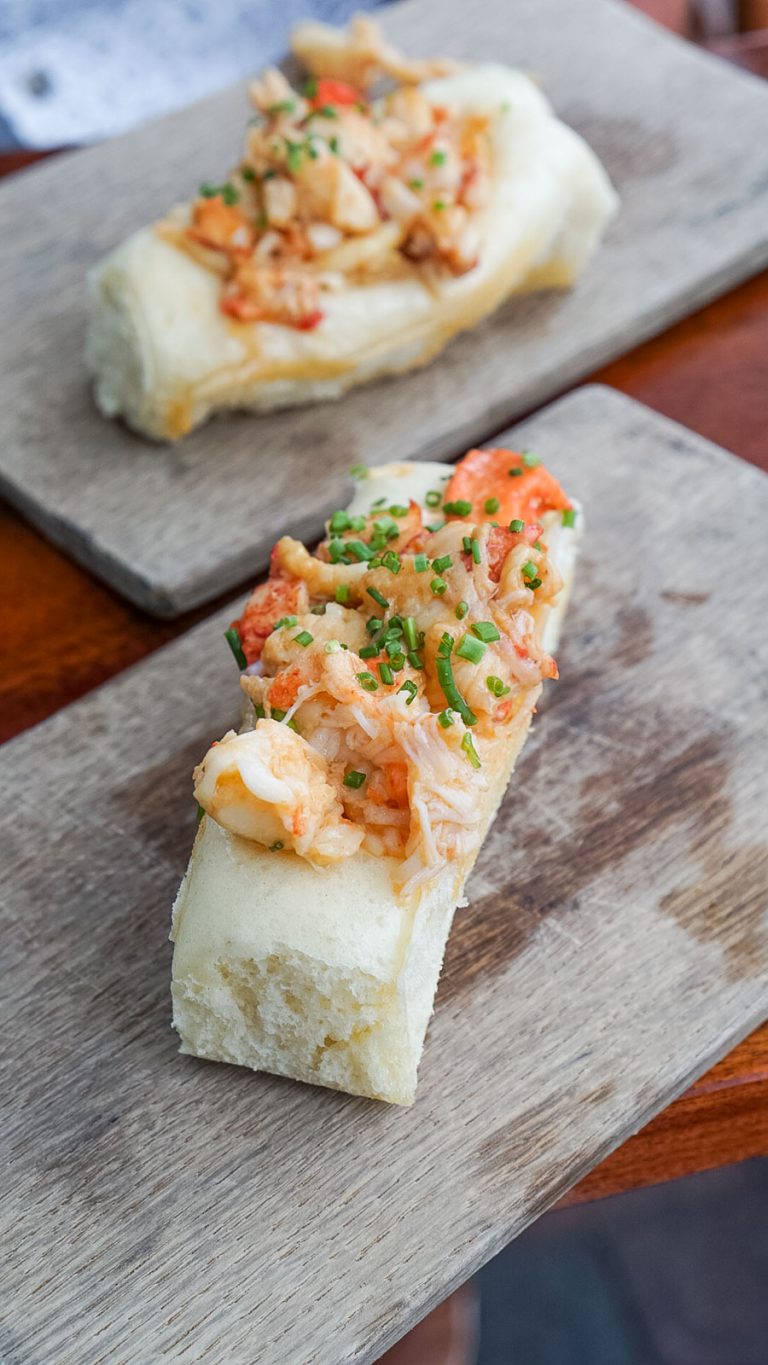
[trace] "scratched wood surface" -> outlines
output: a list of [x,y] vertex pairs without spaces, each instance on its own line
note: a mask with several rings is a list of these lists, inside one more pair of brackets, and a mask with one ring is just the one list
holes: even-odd
[[672,37],[632,11],[606,0],[493,0],[408,0],[383,14],[387,31],[411,50],[507,61],[540,76],[560,115],[586,136],[609,170],[622,197],[622,212],[589,270],[574,292],[516,300],[423,372],[366,388],[338,403],[262,418],[240,415],[215,420],[175,449],[151,446],[94,411],[82,363],[85,273],[104,252],[236,156],[247,110],[242,86],[120,140],[27,172],[0,189],[0,297],[7,326],[0,347],[0,488],[49,535],[140,605],[160,615],[174,615],[235,585],[263,566],[277,515],[290,503],[294,528],[309,535],[339,498],[347,468],[354,461],[452,456],[714,295],[758,269],[768,258],[768,91],[758,82]]
[[550,688],[511,794],[485,846],[452,935],[413,1110],[403,1111],[179,1056],[168,1022],[168,911],[194,832],[189,770],[210,739],[235,718],[237,688],[217,615],[107,686],[4,747],[0,827],[6,859],[2,1086],[4,1296],[3,1365],[178,1361],[233,1365],[366,1365],[627,1136],[639,1128],[768,1013],[766,649],[757,626],[768,610],[765,564],[768,482],[763,474],[611,391],[588,387],[524,423],[512,439],[535,449],[560,472],[589,509],[587,537],[560,661],[563,680]]

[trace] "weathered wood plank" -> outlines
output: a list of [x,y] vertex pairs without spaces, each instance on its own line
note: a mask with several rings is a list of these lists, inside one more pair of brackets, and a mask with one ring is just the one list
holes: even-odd
[[233,158],[241,139],[246,104],[242,87],[109,144],[31,171],[0,189],[0,295],[7,320],[0,353],[0,487],[49,535],[139,604],[161,615],[174,615],[240,581],[263,565],[276,518],[290,504],[294,527],[304,535],[317,529],[323,512],[337,503],[346,470],[353,461],[451,456],[753,271],[768,258],[768,92],[758,82],[697,51],[608,0],[484,0],[480,7],[457,0],[411,0],[385,13],[386,29],[411,49],[509,61],[538,73],[561,115],[586,136],[604,161],[623,198],[622,213],[587,275],[574,293],[518,299],[422,373],[363,389],[340,403],[264,418],[237,416],[214,421],[175,450],[159,450],[99,416],[92,406],[82,365],[85,271],[111,246]]
[[552,686],[510,794],[483,852],[452,936],[413,1111],[403,1111],[179,1056],[168,1023],[168,911],[194,829],[187,773],[207,742],[236,717],[236,687],[218,616],[109,685],[4,748],[0,835],[6,855],[2,1131],[7,1160],[2,1223],[6,1317],[0,1352],[7,1365],[65,1360],[71,1365],[160,1360],[228,1365],[365,1365],[768,1013],[766,643],[765,527],[768,522],[768,481],[761,473],[610,391],[586,388],[522,425],[513,437],[550,461],[587,506],[587,538],[561,657],[562,682]]

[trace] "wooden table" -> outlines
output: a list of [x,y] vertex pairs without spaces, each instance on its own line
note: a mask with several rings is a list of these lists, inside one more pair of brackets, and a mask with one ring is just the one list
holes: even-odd
[[[0,504],[0,596],[3,606],[0,640],[0,741],[9,738],[61,708],[178,635],[217,604],[173,623],[155,621],[126,603],[53,548],[4,504]],[[768,470],[768,387],[765,358],[768,353],[768,272],[751,281],[591,377],[615,387]],[[620,1148],[571,1191],[566,1202],[576,1202],[628,1190],[765,1153],[765,1107],[768,1103],[768,1024],[746,1040],[649,1125]],[[431,1338],[400,1345],[386,1358],[394,1365],[418,1359],[447,1359],[443,1344],[461,1334],[450,1317],[456,1305],[432,1315]],[[23,154],[0,160],[0,171],[16,170],[27,159]],[[768,76],[768,47],[759,69]]]

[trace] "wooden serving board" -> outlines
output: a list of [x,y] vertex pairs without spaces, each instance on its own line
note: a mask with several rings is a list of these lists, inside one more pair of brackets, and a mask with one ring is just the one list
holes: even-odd
[[759,268],[768,258],[768,90],[610,0],[409,0],[382,15],[387,31],[411,51],[504,61],[537,74],[562,117],[584,134],[604,162],[622,197],[622,211],[587,274],[574,291],[515,300],[425,371],[365,388],[338,403],[262,418],[240,415],[217,419],[173,449],[150,445],[94,411],[82,362],[86,272],[108,249],[236,158],[248,110],[244,89],[236,88],[122,139],[26,173],[0,190],[0,298],[6,323],[0,353],[0,488],[52,538],[135,602],[159,615],[174,615],[239,583],[262,567],[276,526],[290,504],[293,528],[310,536],[342,496],[346,470],[353,462],[454,456],[595,368]]
[[3,1365],[194,1362],[221,1365],[365,1365],[768,1014],[768,738],[765,725],[768,479],[753,468],[611,391],[589,387],[517,428],[510,438],[538,450],[587,506],[587,536],[560,658],[562,681],[552,685],[506,802],[482,853],[452,935],[413,1110],[402,1110],[178,1055],[170,1027],[168,915],[195,828],[188,774],[209,741],[236,718],[237,681],[221,633],[229,613],[220,614],[123,676],[4,748],[0,833],[6,863],[2,1083],[6,1186],[0,1235],[5,1249]]

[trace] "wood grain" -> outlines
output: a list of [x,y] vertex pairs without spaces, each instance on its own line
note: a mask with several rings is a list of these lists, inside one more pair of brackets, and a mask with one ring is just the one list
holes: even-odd
[[[9,1365],[66,1358],[69,1365],[125,1360],[205,1360],[207,1365],[340,1365],[369,1362],[620,1142],[646,1122],[764,1016],[768,994],[766,794],[768,758],[760,698],[767,661],[753,625],[768,609],[763,563],[768,484],[758,472],[607,390],[582,390],[523,425],[514,438],[559,467],[568,450],[568,481],[588,506],[589,532],[561,662],[563,682],[552,688],[508,800],[477,865],[470,902],[452,937],[414,1110],[404,1112],[177,1056],[169,1029],[167,915],[195,821],[186,776],[197,753],[233,716],[236,689],[215,616],[117,681],[5,747],[2,835],[12,873],[5,888],[8,1043],[2,1059],[9,1188],[5,1205],[9,1318],[1,1351]],[[737,534],[740,566],[738,594],[729,573]]]
[[[459,0],[410,0],[386,13],[387,29],[410,47],[513,62],[538,73],[561,115],[588,138],[607,166],[623,197],[622,213],[582,283],[571,293],[541,295],[513,302],[422,373],[372,386],[336,404],[261,419],[238,415],[214,422],[174,450],[158,449],[99,417],[90,400],[82,365],[85,272],[105,250],[188,192],[206,168],[229,165],[242,134],[244,99],[241,87],[110,144],[26,172],[0,191],[0,260],[7,283],[2,303],[13,320],[0,361],[0,483],[24,513],[89,567],[150,611],[171,616],[236,584],[264,564],[277,516],[290,504],[294,529],[309,535],[339,498],[347,466],[358,460],[452,455],[684,313],[758,269],[768,258],[768,151],[762,134],[768,118],[768,90],[608,0],[483,0],[480,10]],[[22,236],[10,227],[21,218],[29,227]]]

